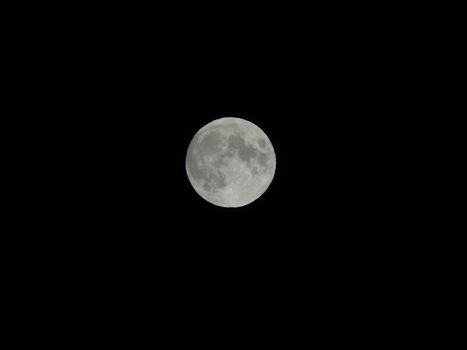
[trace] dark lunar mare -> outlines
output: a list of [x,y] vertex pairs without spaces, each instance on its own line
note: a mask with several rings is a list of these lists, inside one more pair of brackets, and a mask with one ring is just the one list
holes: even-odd
[[258,155],[258,162],[261,166],[265,167],[269,158],[268,154],[262,153]]
[[203,155],[216,157],[221,152],[220,144],[222,141],[222,134],[218,131],[214,130],[204,136],[204,138],[193,139],[189,147],[187,161],[187,166],[193,178],[198,181],[205,181],[203,188],[207,191],[214,192],[220,188],[223,188],[227,186],[225,176],[218,170],[217,170],[222,161],[221,157],[214,160],[213,167],[199,167],[198,162],[203,163]]
[[257,149],[251,145],[246,145],[246,144],[243,138],[239,135],[231,135],[229,138],[228,143],[229,141],[229,147],[233,148],[234,150],[238,150],[238,154],[240,159],[245,162],[249,163],[251,159],[257,157],[258,153]]
[[[253,158],[257,158],[259,165],[264,169],[270,156],[268,154],[258,150],[258,149],[251,145],[247,145],[244,140],[240,135],[231,135],[228,140],[229,146],[235,150],[238,150],[238,155],[241,160],[246,162],[248,166],[254,175],[258,174],[258,170],[256,167],[252,166],[251,161]],[[263,142],[263,147],[267,146],[264,139],[261,139],[257,142],[261,145]]]

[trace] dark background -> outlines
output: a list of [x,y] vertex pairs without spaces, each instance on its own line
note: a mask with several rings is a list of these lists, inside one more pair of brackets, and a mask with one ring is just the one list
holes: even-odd
[[[30,126],[47,131],[39,137],[46,148],[38,149],[37,183],[41,189],[33,204],[41,207],[35,223],[47,231],[34,241],[47,248],[41,258],[53,267],[42,271],[60,280],[61,292],[80,295],[76,302],[85,309],[87,300],[105,313],[131,312],[132,308],[171,308],[167,323],[175,322],[176,314],[187,313],[193,322],[200,314],[209,313],[214,319],[226,314],[265,316],[270,319],[298,311],[319,313],[320,323],[326,325],[337,313],[344,323],[363,311],[368,319],[397,304],[398,286],[389,282],[399,274],[412,240],[406,238],[404,220],[410,213],[410,196],[401,199],[399,183],[405,172],[392,166],[412,125],[408,121],[411,77],[402,74],[411,61],[403,46],[410,46],[410,37],[400,42],[393,22],[384,11],[353,8],[270,9],[195,9],[115,8],[74,9],[41,24],[42,31],[28,33],[34,60],[30,68],[31,90],[42,92],[32,104],[41,113]],[[215,118],[241,117],[258,125],[271,139],[277,155],[276,176],[266,193],[248,206],[233,209],[217,208],[196,195],[185,173],[185,153],[196,131]],[[113,308],[118,300],[125,300],[117,309]]]
[[[63,35],[56,64],[60,71],[57,90],[63,85],[65,91],[60,92],[59,112],[67,115],[59,120],[67,130],[60,136],[66,139],[70,136],[75,143],[72,155],[78,158],[71,175],[77,185],[78,205],[82,205],[84,222],[95,223],[106,237],[114,231],[136,248],[143,242],[145,247],[167,245],[167,252],[187,242],[187,252],[177,254],[200,254],[228,260],[238,251],[251,252],[245,256],[252,259],[278,250],[294,259],[308,256],[306,249],[321,246],[321,255],[329,249],[335,256],[351,260],[349,247],[373,255],[377,250],[364,248],[375,236],[373,231],[385,232],[389,201],[385,200],[393,185],[390,153],[397,147],[397,136],[392,136],[391,130],[403,128],[403,120],[397,113],[403,99],[397,77],[397,64],[392,56],[384,29],[373,31],[376,19],[363,22],[333,10],[322,18],[299,17],[281,22],[264,14],[246,15],[238,23],[234,14],[199,21],[189,15],[160,22],[151,18],[99,16],[75,33]],[[277,173],[271,187],[259,200],[244,208],[230,209],[217,208],[202,200],[192,189],[186,176],[184,165],[185,152],[194,133],[209,121],[226,116],[241,117],[256,123],[270,136],[277,153]],[[135,241],[125,235],[129,230],[142,235]]]

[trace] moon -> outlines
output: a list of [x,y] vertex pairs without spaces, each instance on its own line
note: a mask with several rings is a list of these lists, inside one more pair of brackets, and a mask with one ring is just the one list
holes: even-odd
[[196,133],[189,146],[186,157],[186,169],[189,181],[195,190],[202,198],[215,205],[229,208],[245,206],[256,200],[267,190],[273,179],[276,167],[276,155],[271,142],[267,136],[258,126],[244,119],[228,117],[215,120],[207,124]]

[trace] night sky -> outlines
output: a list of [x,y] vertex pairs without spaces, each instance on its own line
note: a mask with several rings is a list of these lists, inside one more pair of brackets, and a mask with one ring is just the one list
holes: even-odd
[[[381,18],[349,16],[345,9],[315,9],[311,12],[250,9],[242,19],[229,10],[206,21],[187,10],[183,16],[154,16],[139,10],[122,16],[97,15],[86,24],[85,29],[61,34],[59,55],[47,62],[56,72],[46,101],[37,101],[49,107],[48,129],[57,142],[43,137],[55,154],[50,160],[56,170],[46,178],[57,189],[49,193],[47,217],[39,216],[38,221],[53,218],[49,242],[62,257],[65,275],[81,274],[85,286],[91,281],[105,289],[119,288],[139,295],[142,304],[158,293],[162,301],[173,300],[176,310],[189,309],[199,313],[203,305],[228,304],[229,312],[255,310],[269,316],[305,307],[312,300],[316,311],[325,317],[326,309],[338,312],[377,297],[394,268],[405,255],[406,244],[402,221],[409,213],[407,201],[401,205],[399,184],[405,173],[393,165],[406,129],[404,102],[407,96],[401,87],[398,64],[385,26],[376,27]],[[267,191],[257,201],[240,208],[219,208],[202,199],[190,185],[185,169],[185,155],[191,139],[202,126],[221,117],[239,117],[255,123],[270,137],[277,157],[276,175]],[[45,43],[38,50],[48,50]],[[39,169],[48,169],[44,162]]]

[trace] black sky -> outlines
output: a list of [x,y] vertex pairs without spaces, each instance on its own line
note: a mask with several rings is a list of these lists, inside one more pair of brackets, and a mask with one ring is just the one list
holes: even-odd
[[[392,166],[408,125],[404,103],[408,96],[401,83],[399,59],[391,49],[391,39],[386,26],[377,26],[383,15],[355,17],[339,9],[317,9],[311,12],[278,11],[272,14],[251,10],[240,22],[233,11],[211,17],[212,21],[188,13],[156,20],[151,12],[113,16],[106,12],[89,17],[87,23],[56,34],[58,39],[40,44],[37,52],[58,52],[44,61],[55,74],[40,73],[47,83],[44,99],[36,102],[48,112],[50,141],[52,175],[44,162],[40,166],[54,187],[43,204],[48,216],[40,220],[52,219],[50,243],[68,262],[66,275],[84,271],[104,287],[122,279],[139,288],[145,301],[161,289],[166,298],[179,298],[180,305],[190,306],[182,294],[188,288],[192,296],[206,289],[217,290],[217,297],[248,289],[266,311],[268,295],[281,291],[295,308],[293,295],[306,300],[309,292],[318,300],[348,308],[338,291],[345,289],[347,298],[359,298],[359,291],[369,287],[379,289],[394,263],[394,247],[402,257],[408,244],[402,232],[402,219],[411,214],[401,202],[398,185],[404,173]],[[222,117],[240,117],[256,123],[271,139],[277,156],[276,176],[266,193],[248,206],[232,209],[219,208],[203,200],[192,188],[185,173],[185,154],[192,137],[204,124]]]
[[[59,138],[71,145],[63,159],[75,159],[61,170],[72,178],[73,187],[65,190],[77,196],[76,205],[80,213],[76,222],[86,226],[95,221],[99,227],[125,236],[129,230],[149,240],[145,246],[160,240],[173,244],[179,239],[186,240],[201,250],[216,251],[217,247],[206,242],[220,240],[231,252],[251,246],[262,252],[262,244],[271,244],[277,249],[286,246],[302,250],[317,239],[330,248],[335,239],[360,250],[359,242],[387,229],[389,197],[394,185],[390,152],[398,144],[390,132],[396,128],[403,129],[403,118],[398,110],[403,97],[397,84],[397,66],[389,50],[388,33],[369,19],[364,23],[328,8],[319,15],[285,15],[281,20],[251,12],[240,25],[230,13],[207,22],[188,17],[178,18],[179,22],[157,21],[145,16],[121,21],[111,16],[90,18],[86,31],[72,30],[61,34],[60,58],[51,63],[58,73],[54,81],[57,101],[53,112],[67,118],[55,118],[51,126],[60,128]],[[213,119],[227,116],[244,118],[260,126],[273,142],[277,157],[276,175],[268,191],[258,200],[244,208],[230,209],[217,208],[201,199],[191,187],[186,176],[184,164],[186,149],[195,132]]]

